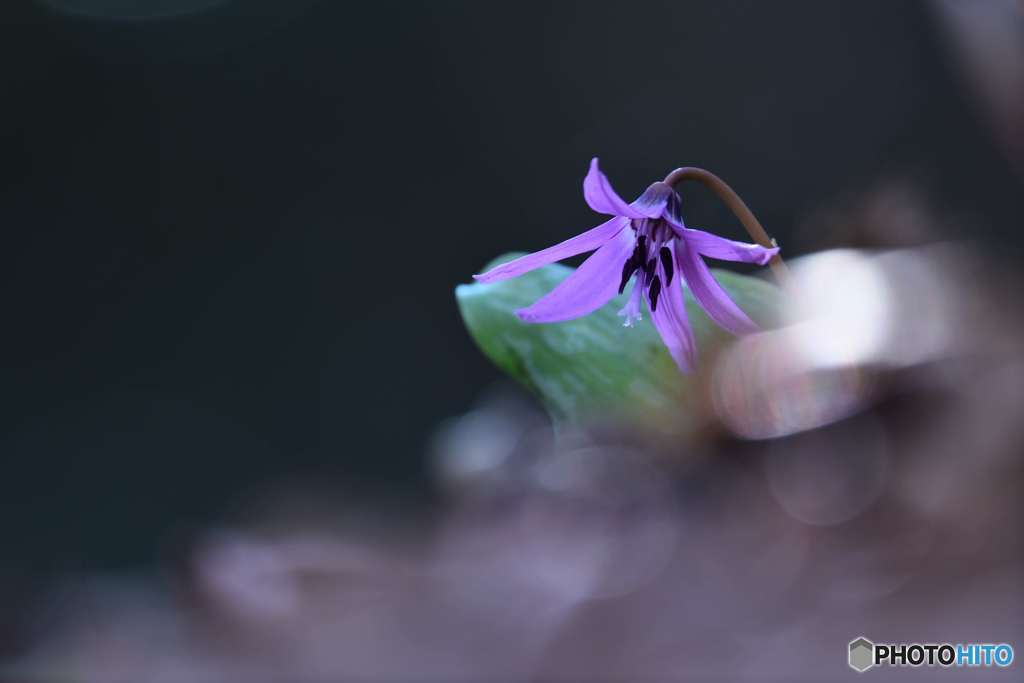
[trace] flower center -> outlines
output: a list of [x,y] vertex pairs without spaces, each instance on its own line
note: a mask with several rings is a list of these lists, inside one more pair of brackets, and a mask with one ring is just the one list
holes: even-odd
[[631,326],[635,320],[641,320],[641,300],[645,298],[652,313],[656,311],[659,296],[663,287],[670,286],[674,271],[672,252],[668,245],[674,240],[675,232],[662,219],[639,219],[631,221],[631,226],[636,236],[635,249],[623,266],[619,291],[620,295],[631,278],[635,275],[635,284],[628,302],[618,314],[625,318],[624,325]]

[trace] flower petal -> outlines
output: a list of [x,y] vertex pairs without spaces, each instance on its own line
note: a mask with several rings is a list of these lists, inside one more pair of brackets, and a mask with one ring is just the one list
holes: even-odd
[[529,307],[517,311],[517,315],[525,322],[534,323],[555,322],[573,319],[590,313],[605,304],[617,294],[623,264],[631,255],[635,246],[635,237],[632,230],[624,229],[602,246],[553,290]]
[[726,239],[704,231],[686,228],[681,231],[683,238],[687,244],[694,248],[701,254],[708,257],[722,260],[744,262],[765,265],[779,251],[779,247],[767,248],[759,245]]
[[714,278],[698,251],[692,245],[676,242],[676,255],[680,273],[700,305],[712,320],[731,333],[738,335],[756,332],[759,328],[734,302]]
[[588,251],[596,249],[613,237],[629,223],[629,219],[617,217],[558,244],[534,253],[526,255],[499,265],[484,273],[472,276],[477,280],[484,282],[493,282],[515,277],[545,265]]
[[668,193],[655,193],[662,196],[650,196],[650,188],[636,201],[631,204],[626,203],[612,188],[607,178],[600,170],[598,166],[598,160],[595,156],[592,161],[587,175],[584,180],[583,186],[585,201],[595,212],[635,219],[660,217],[668,200]]
[[[669,352],[682,372],[689,373],[695,365],[696,357],[696,343],[686,313],[681,280],[675,277],[662,294],[655,311],[651,314],[653,323]],[[659,265],[661,279],[666,280],[666,274],[663,267]]]

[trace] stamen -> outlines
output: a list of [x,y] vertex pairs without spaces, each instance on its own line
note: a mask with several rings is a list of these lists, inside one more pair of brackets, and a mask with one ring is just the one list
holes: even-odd
[[652,313],[656,311],[657,302],[661,289],[661,283],[658,276],[654,276],[650,286],[649,293],[650,308]]
[[654,276],[656,262],[656,258],[650,258],[647,262],[644,268],[644,272],[646,276],[648,281]]
[[617,293],[622,294],[626,285],[636,268],[634,259],[631,257],[624,262],[621,278],[621,281]]
[[671,285],[674,272],[673,271],[673,261],[671,252],[668,247],[662,247],[659,252],[666,280],[665,285],[666,287]]

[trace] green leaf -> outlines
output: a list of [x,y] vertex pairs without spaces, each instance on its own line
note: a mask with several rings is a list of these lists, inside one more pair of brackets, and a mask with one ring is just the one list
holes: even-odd
[[[554,263],[513,279],[489,284],[477,283],[457,286],[455,294],[465,324],[480,349],[501,369],[533,391],[557,420],[580,421],[600,416],[606,419],[649,422],[665,427],[665,431],[687,431],[690,426],[686,406],[692,399],[693,378],[680,374],[647,315],[632,328],[625,328],[616,313],[624,304],[628,291],[591,315],[575,320],[548,324],[527,324],[518,319],[514,311],[529,305],[548,292],[573,271],[570,267]],[[779,288],[761,279],[714,269],[714,275],[743,310],[762,326],[773,326],[780,303]],[[713,324],[686,291],[687,312],[697,338],[700,364],[732,337]],[[516,253],[502,256],[486,266],[483,271],[520,255]]]

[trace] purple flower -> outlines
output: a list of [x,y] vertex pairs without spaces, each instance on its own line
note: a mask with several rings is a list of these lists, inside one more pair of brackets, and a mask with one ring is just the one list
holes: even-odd
[[732,300],[711,274],[702,257],[765,265],[779,250],[730,240],[684,226],[680,213],[680,198],[673,188],[662,182],[653,183],[633,203],[626,203],[613,189],[594,158],[583,184],[584,196],[589,206],[598,213],[614,216],[611,220],[551,247],[500,265],[474,277],[481,282],[492,282],[515,277],[552,262],[595,250],[569,277],[532,305],[516,312],[524,322],[543,323],[569,320],[594,312],[623,290],[632,278],[634,284],[627,303],[619,313],[628,327],[641,318],[642,309],[646,304],[654,325],[680,370],[688,373],[695,364],[695,340],[684,308],[683,282],[712,321],[736,335],[757,331],[758,327]]

